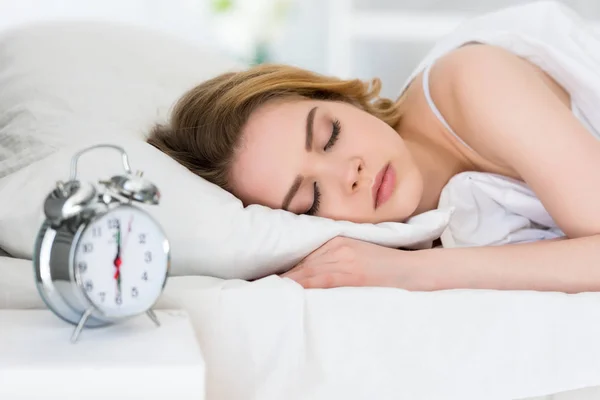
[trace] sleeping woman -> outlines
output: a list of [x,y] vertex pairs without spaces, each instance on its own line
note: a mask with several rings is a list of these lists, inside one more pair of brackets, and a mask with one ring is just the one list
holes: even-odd
[[432,249],[405,251],[342,237],[329,241],[283,275],[308,288],[327,288],[343,286],[385,286],[424,291],[457,288],[476,288],[575,292],[600,291],[600,143],[572,111],[570,94],[539,67],[499,47],[474,43],[450,51],[420,73],[395,102],[379,96],[380,81],[341,80],[290,66],[269,64],[215,77],[190,90],[177,102],[168,125],[158,125],[147,141],[201,177],[233,193],[246,204],[258,204],[295,213],[363,223],[399,221],[436,208],[441,191],[452,177],[462,172],[473,171],[498,174],[525,182],[536,194],[565,235],[562,239],[500,246]]

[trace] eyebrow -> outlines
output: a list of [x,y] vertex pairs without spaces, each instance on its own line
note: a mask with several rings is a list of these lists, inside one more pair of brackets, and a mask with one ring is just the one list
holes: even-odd
[[[318,107],[314,106],[309,112],[307,116],[306,125],[306,140],[305,147],[307,152],[312,152],[313,136],[314,117]],[[292,185],[284,198],[282,205],[282,210],[287,210],[292,200],[298,191],[304,179],[302,176],[298,175],[295,179]]]
[[313,136],[314,117],[317,110],[317,106],[314,106],[309,112],[307,116],[306,127],[306,149],[309,153],[312,150]]

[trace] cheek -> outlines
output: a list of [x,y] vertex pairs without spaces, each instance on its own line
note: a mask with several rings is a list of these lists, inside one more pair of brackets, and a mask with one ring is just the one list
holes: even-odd
[[378,120],[368,120],[359,125],[353,126],[348,138],[346,145],[365,153],[371,153],[376,156],[382,157],[388,155],[391,151],[395,152],[404,147],[402,139],[396,131],[382,121]]
[[341,195],[338,193],[331,192],[327,193],[323,193],[323,198],[320,209],[319,216],[336,220],[342,220],[360,223],[365,222],[372,222],[373,216],[373,211],[370,206],[370,200],[367,193],[349,197]]

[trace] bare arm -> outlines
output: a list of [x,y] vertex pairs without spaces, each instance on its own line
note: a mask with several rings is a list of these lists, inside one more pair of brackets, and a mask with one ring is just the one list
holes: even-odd
[[569,239],[564,241],[543,242],[497,247],[430,250],[413,254],[417,266],[422,266],[425,274],[439,288],[467,287],[476,288],[575,291],[600,290],[600,142],[591,135],[527,62],[503,50],[484,46],[461,49],[440,62],[433,83],[438,83],[441,90],[452,95],[441,99],[450,123],[464,140],[483,156],[515,171],[533,189],[553,218]]
[[547,241],[492,247],[479,247],[425,250],[414,252],[398,252],[396,265],[400,266],[394,274],[398,286],[402,287],[408,267],[418,276],[412,279],[415,290],[435,290],[461,288],[511,290],[557,291],[571,293],[594,291],[600,291],[600,235],[557,241]]
[[540,242],[505,246],[423,250],[411,252],[389,249],[351,239],[342,238],[329,242],[286,275],[307,287],[364,286],[392,286],[415,290],[433,290],[459,288],[526,290],[573,292],[600,291],[600,142],[591,135],[543,80],[530,64],[503,50],[484,46],[473,46],[458,50],[438,61],[431,71],[432,94],[443,115],[461,138],[474,149],[478,156],[511,171],[522,178],[534,191],[558,225],[567,235],[566,240]]
[[487,46],[474,46],[460,49],[443,58],[433,67],[431,80],[433,96],[445,117],[460,137],[485,159],[508,168],[513,171],[530,186],[558,225],[569,238],[574,238],[600,234],[600,141],[593,137],[544,81],[529,63],[504,50]]

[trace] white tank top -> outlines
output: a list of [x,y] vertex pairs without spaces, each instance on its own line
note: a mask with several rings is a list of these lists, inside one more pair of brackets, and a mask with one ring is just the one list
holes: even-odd
[[[425,97],[428,104],[434,114],[437,118],[454,137],[463,145],[467,148],[472,150],[473,149],[461,139],[450,126],[434,103],[430,91],[429,77],[431,68],[433,64],[429,64],[424,70],[423,74],[422,83]],[[584,126],[590,133],[600,139],[600,132],[598,132],[581,112],[573,100],[571,100],[571,110],[574,115]]]

